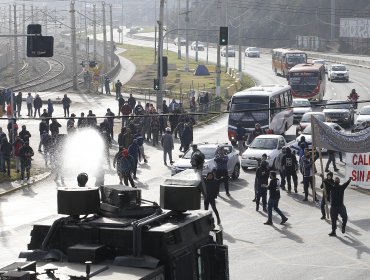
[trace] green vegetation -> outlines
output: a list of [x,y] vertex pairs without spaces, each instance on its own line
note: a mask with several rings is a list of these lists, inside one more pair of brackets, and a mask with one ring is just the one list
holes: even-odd
[[[177,53],[164,51],[164,55],[168,55],[168,62],[169,68],[168,75],[165,79],[166,89],[173,92],[187,92],[191,89],[200,90],[207,90],[214,93],[216,79],[215,66],[210,64],[205,66],[209,69],[210,75],[208,76],[194,76],[193,74],[198,64],[195,60],[191,59],[189,61],[189,73],[184,70],[186,62],[184,56],[183,59],[177,59]],[[154,63],[154,50],[151,48],[128,45],[123,45],[123,48],[128,50],[120,54],[131,61],[136,65],[137,70],[134,76],[126,86],[128,87],[153,88],[153,81],[156,77],[157,73],[156,65]],[[229,75],[225,73],[226,69],[222,67],[221,82],[221,91],[225,92],[226,88],[235,83],[235,79]],[[253,81],[249,77],[245,77],[241,83],[243,89],[253,85]],[[203,62],[198,63],[203,64]]]

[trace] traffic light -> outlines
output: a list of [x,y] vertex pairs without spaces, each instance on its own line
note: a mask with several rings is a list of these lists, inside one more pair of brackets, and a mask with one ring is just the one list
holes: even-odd
[[39,24],[29,24],[27,27],[27,34],[34,34],[37,36],[28,36],[27,39],[27,56],[30,57],[51,57],[53,56],[53,52],[54,38],[51,36],[42,36],[41,33],[41,25]]
[[228,45],[228,27],[220,27],[219,36],[219,45],[224,46]]
[[160,88],[160,86],[159,79],[154,79],[154,90],[158,91]]

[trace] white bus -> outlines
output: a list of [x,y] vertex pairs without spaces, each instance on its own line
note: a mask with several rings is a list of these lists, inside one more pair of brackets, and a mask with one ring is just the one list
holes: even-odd
[[284,134],[293,124],[292,94],[290,85],[264,85],[260,86],[256,86],[240,92],[235,93],[232,97],[229,104],[229,109],[230,111],[228,123],[228,136],[231,143],[236,144],[236,133],[237,125],[239,124],[249,132],[253,131],[256,123],[259,123],[266,133],[279,134]]

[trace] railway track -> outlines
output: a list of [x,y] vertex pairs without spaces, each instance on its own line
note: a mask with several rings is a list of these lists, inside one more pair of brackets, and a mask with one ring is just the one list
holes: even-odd
[[42,91],[44,85],[60,76],[65,70],[65,66],[63,62],[57,59],[53,58],[44,58],[46,59],[42,59],[47,62],[49,67],[47,71],[40,75],[27,81],[17,85],[12,86],[13,91],[22,91],[26,90],[31,91]]

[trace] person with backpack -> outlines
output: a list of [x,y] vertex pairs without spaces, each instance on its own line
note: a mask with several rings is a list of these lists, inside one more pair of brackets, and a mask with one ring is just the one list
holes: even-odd
[[268,182],[270,171],[267,161],[262,161],[260,165],[256,170],[257,186],[256,208],[256,211],[259,211],[260,199],[262,198],[263,211],[267,213],[267,207],[266,209],[267,203],[267,192]]
[[218,148],[217,153],[214,160],[216,165],[216,171],[215,169],[216,175],[216,179],[221,182],[222,181],[224,182],[225,190],[227,196],[230,196],[229,189],[229,178],[227,166],[228,162],[228,156],[226,155],[223,147],[219,147],[221,148]]
[[298,162],[294,153],[292,153],[290,148],[286,147],[285,151],[285,155],[282,157],[281,164],[285,171],[285,173],[288,189],[288,193],[291,193],[291,179],[293,179],[294,188],[294,192],[297,193],[298,180],[297,173]]

